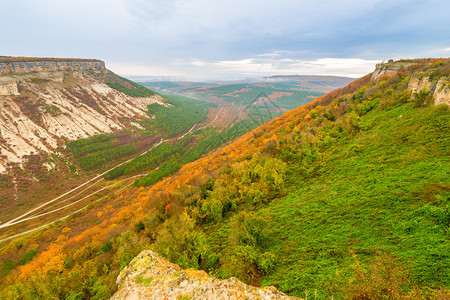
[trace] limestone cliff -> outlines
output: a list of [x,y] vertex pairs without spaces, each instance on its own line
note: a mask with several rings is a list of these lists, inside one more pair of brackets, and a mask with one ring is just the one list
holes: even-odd
[[371,80],[377,80],[381,77],[385,75],[389,75],[398,73],[401,70],[405,67],[404,65],[391,63],[381,63],[376,65],[376,69],[372,74]]
[[177,265],[171,263],[156,253],[148,250],[142,252],[136,257],[131,262],[119,275],[117,279],[119,290],[112,298],[113,300],[150,299],[166,299],[170,300],[185,299],[197,300],[242,299],[300,299],[295,297],[290,297],[279,291],[273,287],[268,287],[258,288],[244,283],[235,278],[231,278],[226,280],[219,280],[207,274],[206,272],[189,269],[183,270]]
[[27,156],[43,153],[49,155],[56,152],[58,147],[64,144],[63,140],[74,140],[80,138],[84,138],[101,133],[108,133],[126,128],[135,129],[140,126],[135,121],[145,116],[146,106],[154,102],[162,104],[164,100],[156,94],[143,97],[134,97],[126,94],[107,85],[109,79],[121,78],[105,68],[104,62],[95,60],[67,59],[32,59],[28,61],[24,58],[0,58],[0,173],[5,173],[18,166],[22,167]]
[[412,94],[420,92],[422,90],[430,91],[432,96],[434,105],[445,104],[450,105],[450,80],[446,77],[437,78],[433,78],[424,74],[419,73],[414,75],[410,80],[408,85],[408,89]]
[[65,59],[43,58],[2,58],[0,61],[0,75],[14,74],[32,72],[46,72],[63,71],[74,70],[78,71],[97,70],[101,70],[105,69],[104,61],[88,59]]
[[[408,89],[412,98],[416,92],[417,93],[423,90],[430,92],[434,105],[444,104],[450,105],[450,81],[448,77],[444,76],[441,77],[420,72],[416,72],[411,77],[408,84]],[[381,63],[376,65],[376,68],[371,77],[372,80],[377,80],[386,75],[395,75],[400,72],[406,72],[410,67],[414,67],[420,60],[405,60],[393,61],[391,60],[387,63]],[[431,60],[430,63],[439,63],[439,60]]]
[[13,78],[4,76],[1,76],[0,79],[0,96],[15,95],[19,95],[17,83]]

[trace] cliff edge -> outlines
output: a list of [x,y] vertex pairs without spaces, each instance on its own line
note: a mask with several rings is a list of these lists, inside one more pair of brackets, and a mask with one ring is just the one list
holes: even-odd
[[[22,200],[37,205],[42,197],[35,197],[42,191],[48,191],[55,182],[61,183],[80,174],[73,162],[72,154],[67,148],[68,142],[101,134],[110,134],[121,131],[136,133],[144,131],[141,124],[148,116],[147,106],[154,103],[164,105],[164,99],[152,91],[106,69],[104,61],[89,59],[54,59],[15,57],[0,57],[0,209],[7,211],[0,216],[0,223],[21,211],[14,206]],[[5,207],[14,207],[11,211]]]
[[0,59],[0,75],[15,74],[33,72],[45,72],[66,71],[71,70],[76,71],[99,70],[105,70],[105,64],[102,60],[88,59],[69,59],[47,58],[33,58],[11,57],[5,57]]
[[205,272],[191,269],[182,270],[179,266],[171,263],[167,260],[153,251],[145,250],[132,260],[130,264],[120,273],[117,279],[119,290],[111,299],[113,300],[148,299],[188,299],[192,300],[199,299],[266,299],[300,299],[295,297],[290,297],[279,291],[274,287],[267,287],[259,288],[248,285],[233,277],[226,280],[219,280],[209,275]]
[[444,104],[450,105],[450,78],[444,74],[437,74],[433,72],[433,69],[426,71],[414,71],[420,64],[424,64],[426,63],[436,67],[440,66],[444,64],[444,59],[426,59],[410,60],[406,59],[396,61],[390,60],[386,63],[377,64],[375,70],[372,74],[371,79],[377,81],[387,76],[393,76],[399,73],[404,73],[405,75],[407,71],[412,70],[413,71],[411,76],[405,79],[409,80],[408,87],[410,97],[415,97],[415,95],[423,91],[429,94],[432,100],[431,104],[435,105]]

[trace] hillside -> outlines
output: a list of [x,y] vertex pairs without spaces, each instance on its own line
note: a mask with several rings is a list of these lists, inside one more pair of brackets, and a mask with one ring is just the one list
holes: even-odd
[[0,95],[3,107],[0,119],[0,128],[3,140],[2,147],[5,157],[0,163],[0,171],[4,172],[10,162],[22,163],[24,156],[49,151],[58,147],[58,143],[63,139],[71,140],[88,137],[96,134],[113,132],[133,125],[132,121],[141,116],[149,103],[161,103],[165,100],[145,88],[146,93],[134,98],[130,93],[108,87],[116,80],[120,80],[120,77],[107,70],[101,61],[82,60],[78,61],[56,61],[48,60],[13,62],[11,58],[6,62],[4,57],[0,61]]
[[117,292],[116,277],[142,250],[151,249],[184,268],[193,268],[207,271],[219,278],[236,277],[246,283],[258,286],[273,286],[290,296],[305,297],[313,295],[319,299],[447,299],[450,295],[448,228],[450,221],[449,145],[450,59],[425,59],[410,61],[393,71],[382,74],[381,69],[390,66],[378,65],[374,76],[370,74],[287,113],[255,129],[207,156],[185,165],[172,176],[163,179],[148,187],[131,187],[94,204],[88,212],[76,215],[49,228],[8,242],[0,250],[1,271],[0,298],[32,298],[105,299]]
[[[126,131],[137,133],[143,130],[139,121],[146,118],[147,105],[152,104],[164,105],[165,99],[149,90],[118,76],[105,68],[104,62],[96,60],[12,57],[1,57],[0,62],[0,158],[0,206],[2,210],[0,221],[4,221],[8,218],[84,181],[91,176],[79,169],[67,147],[68,142],[101,134],[115,134]],[[157,137],[133,138],[131,133],[131,139],[139,145],[137,151],[157,142]],[[59,190],[51,192],[55,188]]]

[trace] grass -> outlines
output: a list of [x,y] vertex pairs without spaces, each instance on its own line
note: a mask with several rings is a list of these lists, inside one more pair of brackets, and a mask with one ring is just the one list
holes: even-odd
[[111,73],[106,76],[105,81],[108,86],[112,88],[122,92],[127,95],[134,97],[149,97],[155,95],[155,92],[139,84],[127,79]]
[[[274,285],[290,295],[303,296],[303,290],[318,290],[320,299],[332,296],[339,298],[354,292],[343,287],[352,280],[356,280],[356,266],[363,265],[367,270],[378,259],[384,258],[381,264],[406,268],[411,275],[410,285],[450,286],[450,277],[447,271],[450,266],[449,244],[447,236],[450,221],[449,148],[448,124],[450,124],[448,109],[441,107],[430,107],[419,110],[407,104],[387,111],[379,108],[368,113],[361,120],[368,124],[372,124],[371,128],[353,137],[342,139],[324,152],[320,171],[310,178],[305,178],[295,162],[291,164],[288,179],[290,191],[286,197],[276,199],[266,207],[254,212],[268,222],[261,248],[275,254],[278,259],[273,270],[262,277],[261,285]],[[212,227],[207,231],[211,244],[220,249],[220,240],[213,238],[221,229]],[[355,152],[355,144],[359,150]],[[387,281],[395,279],[383,278]]]

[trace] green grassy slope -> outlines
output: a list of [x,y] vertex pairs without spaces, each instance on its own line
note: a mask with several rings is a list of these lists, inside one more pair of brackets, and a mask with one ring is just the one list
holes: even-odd
[[[448,229],[450,219],[449,190],[449,112],[447,107],[413,108],[410,103],[387,111],[377,107],[362,118],[371,128],[348,138],[344,132],[328,147],[319,140],[308,141],[308,146],[301,144],[291,150],[283,149],[276,157],[287,163],[288,169],[285,175],[286,196],[269,201],[268,207],[262,205],[251,196],[249,200],[237,200],[242,224],[250,223],[243,237],[236,240],[236,216],[230,216],[225,210],[220,221],[207,219],[203,229],[208,238],[206,244],[209,251],[204,255],[212,259],[202,267],[214,270],[220,277],[237,276],[247,281],[256,281],[263,285],[273,285],[290,294],[304,297],[304,290],[317,291],[321,299],[332,296],[343,298],[349,295],[360,298],[367,294],[371,298],[384,292],[386,298],[417,297],[423,292],[415,286],[446,287],[450,286]],[[234,184],[227,182],[213,185],[210,195],[218,189],[234,190],[243,188],[247,183]],[[203,202],[201,208],[213,198],[209,195]]]
[[[450,163],[450,113],[447,105],[427,106],[427,100],[419,95],[408,95],[407,87],[411,73],[405,72],[378,82],[362,79],[351,92],[340,91],[323,98],[302,112],[298,111],[277,128],[263,132],[266,145],[259,149],[259,155],[233,161],[218,175],[181,200],[189,207],[188,212],[198,226],[198,234],[204,234],[204,238],[198,238],[198,247],[183,254],[173,251],[184,245],[162,233],[169,241],[157,241],[153,247],[177,263],[209,270],[221,277],[236,276],[250,283],[275,286],[289,294],[300,296],[317,291],[317,298],[400,299],[438,298],[448,296],[450,258],[448,234],[450,219]],[[420,66],[419,70],[428,76],[437,73],[449,74],[449,62]],[[276,133],[277,139],[267,142]]]
[[[262,284],[276,285],[285,291],[301,295],[304,289],[319,290],[321,295],[335,295],[341,297],[348,293],[361,296],[365,293],[379,294],[385,287],[395,289],[386,293],[391,296],[406,291],[414,285],[450,286],[448,228],[450,219],[449,210],[449,172],[448,147],[450,143],[448,133],[449,115],[447,107],[416,109],[409,103],[388,111],[376,108],[362,118],[371,128],[349,139],[341,139],[320,154],[324,158],[316,174],[296,181],[302,170],[292,161],[288,195],[271,203],[267,208],[257,210],[256,214],[267,220],[266,247],[281,259],[282,263],[275,264],[273,270],[263,278]],[[344,287],[349,280],[363,280],[348,290]],[[402,268],[406,269],[411,277],[407,278]],[[364,290],[360,295],[358,289]]]
[[130,96],[137,97],[148,97],[153,95],[156,93],[151,90],[143,86],[128,79],[119,76],[111,72],[105,76],[105,83],[110,87],[117,90],[122,92]]

